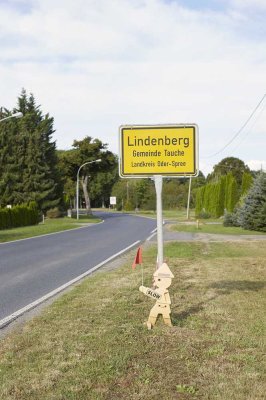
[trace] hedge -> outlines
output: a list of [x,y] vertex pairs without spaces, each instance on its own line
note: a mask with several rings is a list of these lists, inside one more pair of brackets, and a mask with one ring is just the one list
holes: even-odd
[[223,215],[225,209],[231,213],[234,209],[239,199],[239,188],[237,187],[237,183],[231,172],[225,176],[221,176],[220,179],[215,182],[211,182],[202,187],[197,190],[196,197],[196,205],[195,210],[196,216],[200,216],[202,212],[210,214],[213,218],[218,218]]
[[0,208],[0,230],[8,229],[18,227],[34,225],[38,224],[39,220],[39,215],[38,210],[34,202],[27,205],[18,205],[11,208]]

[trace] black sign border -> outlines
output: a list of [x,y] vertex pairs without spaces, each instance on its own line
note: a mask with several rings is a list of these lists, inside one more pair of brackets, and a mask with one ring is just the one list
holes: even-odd
[[[197,134],[198,128],[196,124],[187,124],[181,125],[124,125],[120,127],[120,149],[119,170],[119,174],[121,178],[138,178],[138,177],[142,178],[146,177],[148,178],[156,175],[166,177],[194,177],[198,176],[199,170],[197,170],[197,159],[198,155],[197,148]],[[187,174],[181,173],[142,173],[144,174],[138,173],[124,173],[124,163],[121,161],[124,160],[124,138],[123,131],[132,129],[137,130],[143,130],[143,129],[147,130],[152,129],[150,130],[163,129],[171,129],[175,128],[193,128],[193,149],[195,157],[194,158],[194,173],[185,173]]]

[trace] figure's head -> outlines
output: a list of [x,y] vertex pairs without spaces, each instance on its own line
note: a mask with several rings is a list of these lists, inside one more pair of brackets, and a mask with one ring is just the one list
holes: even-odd
[[166,289],[171,285],[172,279],[174,276],[166,263],[163,263],[155,272],[153,275],[154,277],[154,285],[158,287],[159,288]]

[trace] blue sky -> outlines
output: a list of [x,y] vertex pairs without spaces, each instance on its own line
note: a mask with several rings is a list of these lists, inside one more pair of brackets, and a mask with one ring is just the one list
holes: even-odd
[[208,0],[179,0],[181,1],[175,0],[165,0],[165,3],[175,3],[179,4],[184,7],[201,11],[202,10],[207,10],[224,11],[230,3],[230,1]]
[[43,111],[51,114],[55,120],[55,138],[58,148],[69,149],[75,139],[81,139],[88,135],[99,138],[108,144],[111,150],[118,154],[118,126],[124,124],[198,123],[200,135],[200,167],[206,173],[224,157],[233,156],[241,158],[253,168],[266,167],[265,111],[263,103],[246,128],[224,152],[218,153],[241,127],[266,91],[266,0],[193,1],[189,0],[44,0],[0,0],[0,39],[1,47],[0,70],[0,106],[11,108],[15,106],[17,97],[23,87],[34,94]]

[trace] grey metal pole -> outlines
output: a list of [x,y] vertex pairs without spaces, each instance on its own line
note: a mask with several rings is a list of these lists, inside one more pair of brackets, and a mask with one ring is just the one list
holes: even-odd
[[80,167],[77,173],[76,191],[76,217],[78,221],[79,218],[79,175]]
[[129,183],[127,180],[127,202],[129,202]]
[[187,203],[187,219],[189,219],[190,202],[191,190],[191,183],[192,177],[190,177],[189,184],[188,200]]
[[156,193],[156,200],[157,220],[157,241],[158,261],[158,267],[160,267],[163,263],[163,228],[162,207],[162,185],[163,179],[161,175],[156,175],[154,177]]

